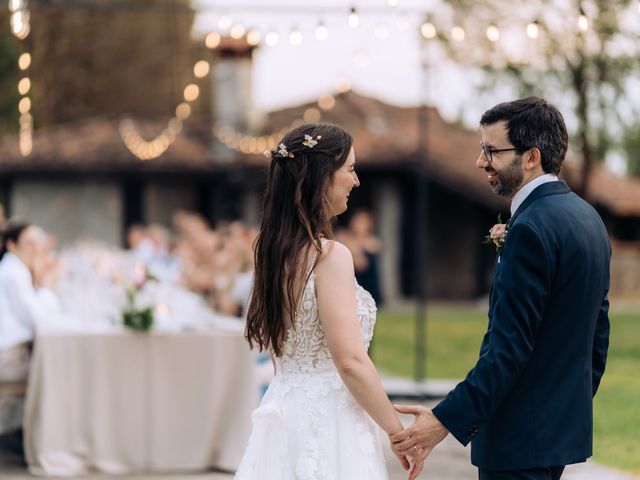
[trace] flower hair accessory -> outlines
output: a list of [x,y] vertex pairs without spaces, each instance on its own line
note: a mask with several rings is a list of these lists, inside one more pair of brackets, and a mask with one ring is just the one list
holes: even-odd
[[305,147],[312,148],[318,144],[318,140],[322,139],[321,135],[316,136],[315,139],[311,136],[306,134],[304,135],[305,139],[302,143]]
[[287,157],[294,158],[294,154],[292,152],[288,152],[286,145],[284,143],[280,143],[278,146],[278,154],[283,157]]

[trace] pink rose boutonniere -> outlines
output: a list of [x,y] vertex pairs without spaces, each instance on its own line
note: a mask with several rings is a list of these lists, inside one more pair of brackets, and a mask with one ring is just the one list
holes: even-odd
[[488,244],[494,244],[497,251],[503,246],[505,242],[508,229],[508,224],[502,223],[500,214],[498,217],[498,223],[493,226],[490,230],[483,243]]

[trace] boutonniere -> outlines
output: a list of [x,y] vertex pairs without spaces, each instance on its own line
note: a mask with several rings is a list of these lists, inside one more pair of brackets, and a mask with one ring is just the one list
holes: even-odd
[[485,238],[483,244],[494,244],[497,252],[500,248],[504,245],[509,225],[508,223],[502,223],[501,216],[502,215],[498,215],[497,223],[489,230],[489,234]]

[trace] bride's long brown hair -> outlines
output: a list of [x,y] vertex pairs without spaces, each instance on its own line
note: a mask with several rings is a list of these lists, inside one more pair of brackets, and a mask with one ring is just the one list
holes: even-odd
[[[333,238],[332,225],[335,216],[328,202],[326,194],[334,173],[344,165],[353,144],[352,136],[339,127],[331,124],[303,124],[290,132],[278,143],[286,147],[286,155],[278,146],[272,151],[265,195],[262,221],[254,252],[255,266],[253,287],[248,312],[245,336],[252,349],[256,344],[260,351],[270,348],[276,356],[280,356],[285,334],[284,316],[288,314],[291,324],[295,327],[295,313],[307,276],[315,267],[322,249],[320,238]],[[313,265],[309,268],[310,249],[319,252]],[[311,144],[305,134],[312,138]]]

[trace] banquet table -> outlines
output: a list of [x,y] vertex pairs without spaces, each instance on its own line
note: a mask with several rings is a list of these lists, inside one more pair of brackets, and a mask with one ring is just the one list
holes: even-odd
[[236,470],[250,433],[250,414],[259,401],[255,370],[255,355],[250,352],[240,329],[197,331],[136,333],[113,327],[102,331],[42,330],[37,333],[28,385],[24,421],[25,451],[30,473],[43,476],[75,476],[94,470],[115,474],[152,472],[202,471],[213,467],[225,470]]

